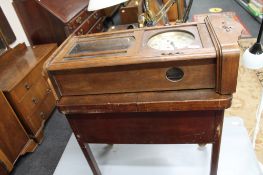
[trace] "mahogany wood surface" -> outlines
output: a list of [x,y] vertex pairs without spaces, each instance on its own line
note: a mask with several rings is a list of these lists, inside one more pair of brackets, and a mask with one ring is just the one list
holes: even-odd
[[[68,113],[66,116],[69,122],[87,160],[92,170],[94,175],[100,175],[101,173],[94,157],[88,146],[89,143],[125,144],[195,144],[193,143],[202,144],[212,143],[212,153],[210,175],[216,175],[218,164],[223,122],[224,110],[205,110],[191,111],[157,112],[151,112],[150,110],[146,112],[128,112],[96,113]],[[192,104],[184,104],[188,106]],[[81,109],[83,106],[79,106]]]
[[145,112],[150,111],[154,112],[183,111],[214,110],[220,109],[221,110],[225,109],[231,106],[232,95],[222,95],[215,93],[212,89],[210,90],[196,90],[174,91],[151,92],[131,93],[109,94],[94,95],[82,96],[65,96],[61,98],[58,104],[59,110],[65,114],[81,114],[85,113],[89,114],[94,113],[103,113],[126,112]]
[[[239,59],[239,49],[237,45],[237,41],[241,29],[237,27],[230,32],[217,25],[222,24],[222,20],[210,18],[206,23],[192,23],[173,26],[128,30],[90,35],[78,37],[73,37],[66,41],[51,57],[48,67],[49,74],[51,74],[51,81],[57,82],[53,84],[59,96],[72,95],[78,95],[135,92],[174,90],[201,89],[214,89],[221,94],[230,94],[235,92]],[[159,33],[172,30],[185,30],[194,34],[195,39],[192,45],[195,49],[178,49],[174,51],[161,51],[155,50],[147,46],[147,41],[153,36]],[[166,79],[166,73],[172,66],[181,69],[184,73],[183,78],[179,81],[174,82]],[[97,46],[104,44],[109,46],[103,50],[92,51],[92,46],[84,46],[90,42]],[[78,52],[78,49],[72,50],[77,45],[84,45],[78,47],[91,47],[91,51],[84,52],[82,51]],[[122,48],[118,46],[114,46],[114,43],[123,42],[129,39],[129,46]],[[228,23],[229,26],[239,26],[233,21]],[[110,82],[110,86],[104,86],[106,82]],[[122,41],[115,40],[117,38]],[[100,44],[95,42],[101,42]]]
[[0,163],[0,174],[3,175],[8,175],[8,171],[6,170],[5,166]]
[[89,2],[89,0],[66,0],[68,1],[62,0],[55,0],[57,1],[51,0],[43,0],[39,1],[35,1],[37,2],[42,6],[49,11],[58,18],[64,23],[67,23],[81,11],[88,6]]
[[[77,35],[82,35],[88,33],[89,33],[89,31],[93,28],[95,23],[99,21],[103,16],[103,12],[101,11],[96,11],[92,12],[88,12],[91,13],[86,19],[84,17],[84,20],[81,26],[80,26],[73,32]],[[101,31],[103,29],[103,25],[102,27]],[[73,30],[75,30],[74,27]]]
[[119,13],[120,11],[120,24],[129,24],[138,23],[138,16],[142,14],[143,12],[143,4],[144,0],[130,0],[125,6],[121,7]]
[[218,165],[220,150],[221,141],[223,125],[224,115],[224,111],[218,111],[216,112],[215,125],[215,130],[214,141],[212,145],[212,150],[211,163],[210,175],[217,175]]
[[12,49],[11,49],[1,56],[0,61],[0,88],[4,93],[23,126],[27,132],[30,137],[40,143],[43,138],[43,129],[45,121],[48,119],[55,106],[55,99],[48,84],[46,79],[42,76],[43,66],[44,63],[50,55],[56,48],[56,44],[49,44],[30,47],[26,47],[25,44],[20,44]]
[[10,161],[6,154],[4,153],[2,149],[0,149],[0,166],[1,170],[0,173],[1,171],[6,172],[10,172],[11,171],[13,167],[13,163],[11,162]]
[[84,114],[69,114],[67,117],[71,125],[75,132],[74,133],[86,143],[97,143],[120,144],[161,144],[184,143],[192,144],[195,143],[212,143],[214,140],[214,132],[215,111],[186,111],[179,111],[177,112],[144,112],[124,113]]
[[67,36],[66,35],[63,23],[57,18],[52,15],[51,13],[44,9],[34,0],[14,0],[13,5],[20,20],[22,25],[31,45],[45,44],[50,43],[57,43],[59,44],[63,42]]
[[19,157],[20,156],[27,152],[29,152],[33,151],[36,147],[37,146],[35,142],[29,138],[29,136],[23,126],[20,122],[17,116],[6,99],[2,92],[0,92],[0,109],[1,113],[0,122],[0,159],[4,164],[8,171],[12,171],[13,165]]
[[[72,35],[81,35],[89,33],[102,32],[104,28],[103,24],[106,17],[111,18],[111,16],[119,7],[118,5],[113,8],[106,9],[106,11],[102,10],[94,12],[98,15],[96,15],[92,12],[87,11],[89,0],[66,0],[68,1],[60,0],[40,0],[42,1],[34,0],[13,0],[13,4],[27,36],[31,44],[32,45],[45,44],[50,43],[54,43],[61,44],[68,36]],[[102,26],[96,25],[99,20]]]
[[[100,71],[96,70],[92,71],[83,71],[76,73],[72,74],[62,73],[55,75],[56,79],[59,83],[61,90],[62,95],[77,95],[94,94],[111,93],[132,92],[155,91],[169,90],[192,89],[215,88],[215,65],[211,63],[203,64],[202,63],[194,65],[185,63],[185,65],[177,66],[176,62],[170,62],[169,65],[161,64],[159,66],[153,65],[155,66],[149,65],[145,70],[141,65],[137,66],[133,65],[129,66],[123,66],[118,68],[114,68],[114,71],[110,72],[108,71],[113,69],[109,68],[101,69]],[[182,80],[177,82],[173,82],[166,79],[166,71],[172,67],[178,67],[183,70],[184,76]],[[105,82],[111,83],[107,86],[105,86]]]
[[[67,37],[71,33],[65,23],[55,16],[49,11],[39,4],[34,0],[13,0],[13,4],[20,20],[27,36],[31,44],[32,45],[45,44],[50,43],[54,43],[61,44]],[[60,10],[62,10],[64,6],[60,6],[62,5],[60,4],[56,7]],[[70,27],[72,23],[69,22]]]

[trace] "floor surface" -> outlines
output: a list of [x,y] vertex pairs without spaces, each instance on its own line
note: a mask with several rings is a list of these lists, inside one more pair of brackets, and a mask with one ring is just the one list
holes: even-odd
[[[64,116],[56,111],[55,111],[51,117],[45,128],[45,138],[42,143],[37,149],[34,153],[30,153],[22,157],[18,160],[14,169],[11,175],[52,175],[66,146],[72,132]],[[255,38],[257,36],[260,24],[253,18],[242,8],[233,0],[194,0],[193,6],[190,15],[190,20],[193,14],[209,13],[209,8],[214,7],[219,7],[223,9],[223,11],[233,11],[237,13],[242,21],[247,27]]]

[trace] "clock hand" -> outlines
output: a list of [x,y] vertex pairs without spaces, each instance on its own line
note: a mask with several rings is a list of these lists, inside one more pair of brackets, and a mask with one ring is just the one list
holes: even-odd
[[170,43],[173,47],[175,51],[176,49],[174,42],[171,41]]

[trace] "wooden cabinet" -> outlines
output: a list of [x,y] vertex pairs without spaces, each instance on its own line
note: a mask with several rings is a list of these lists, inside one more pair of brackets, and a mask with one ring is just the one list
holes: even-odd
[[2,92],[0,90],[0,109],[1,113],[0,122],[0,173],[1,175],[6,173],[7,175],[7,171],[11,171],[13,167],[13,165],[20,155],[22,155],[27,152],[31,152],[36,148],[37,144],[34,140],[29,137],[23,126],[20,122],[18,118],[13,110]]
[[[89,0],[55,0],[40,0],[42,1],[34,0],[13,0],[13,4],[19,17],[24,29],[31,44],[33,45],[49,43],[56,43],[61,44],[69,35],[73,34],[80,35],[88,33],[102,32],[104,28],[102,24],[104,21],[107,15],[111,15],[117,10],[119,6],[105,10],[102,10],[93,12],[87,11]],[[96,25],[100,20],[101,26],[97,27]]]
[[[242,30],[239,23],[224,17],[216,17],[208,16],[203,23],[192,23],[159,27],[145,28],[77,37],[73,37],[68,40],[59,48],[46,65],[46,70],[49,75],[58,98],[58,108],[67,118],[94,175],[102,175],[95,160],[89,145],[90,143],[125,144],[212,144],[210,175],[216,175],[217,171],[224,114],[224,109],[231,107],[232,94],[236,89],[239,59],[239,50],[237,41]],[[231,31],[224,30],[226,22]]]
[[23,44],[20,44],[14,48],[8,51],[8,52],[1,56],[0,63],[0,87],[3,92],[23,125],[30,138],[35,139],[36,142],[40,143],[43,137],[43,129],[45,121],[47,120],[54,108],[55,104],[55,99],[47,82],[42,73],[43,65],[46,60],[50,55],[56,48],[56,44],[50,44],[42,45],[31,47],[27,47]]
[[139,23],[138,22],[138,16],[142,14],[143,12],[143,6],[144,0],[131,0],[124,6],[120,8],[120,21],[122,25],[125,24]]

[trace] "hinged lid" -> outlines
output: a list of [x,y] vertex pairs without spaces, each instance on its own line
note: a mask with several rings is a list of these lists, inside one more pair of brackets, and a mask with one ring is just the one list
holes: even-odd
[[36,0],[39,4],[55,16],[60,19],[63,23],[67,23],[81,11],[87,7],[89,3],[89,0],[49,0]]

